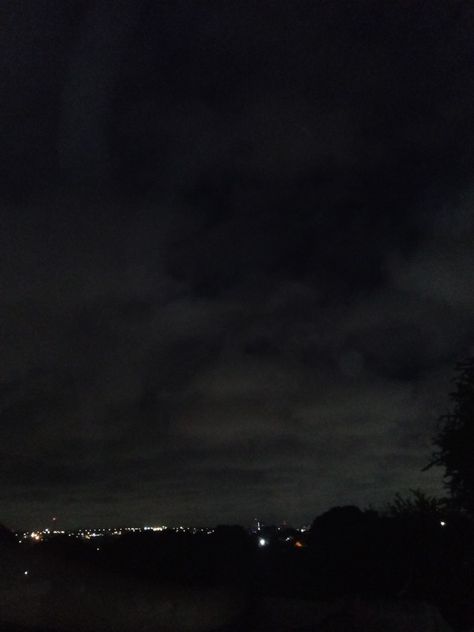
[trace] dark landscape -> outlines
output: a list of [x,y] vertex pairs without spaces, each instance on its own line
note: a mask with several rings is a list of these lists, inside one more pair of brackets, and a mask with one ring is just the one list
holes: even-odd
[[355,506],[337,507],[316,518],[309,529],[260,525],[247,530],[239,526],[219,526],[212,528],[167,527],[88,529],[66,532],[59,530],[16,534],[2,529],[2,631],[45,630],[281,630],[470,630],[474,622],[474,530],[472,522],[464,516],[441,507],[418,492],[401,504],[399,499],[382,515],[373,510],[362,511]]
[[457,0],[2,0],[0,8],[0,613],[0,632],[474,632],[474,2]]

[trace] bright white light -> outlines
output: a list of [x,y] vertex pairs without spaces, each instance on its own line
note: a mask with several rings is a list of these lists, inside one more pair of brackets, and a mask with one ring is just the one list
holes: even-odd
[[266,539],[264,538],[259,538],[258,543],[260,547],[266,546],[268,543]]
[[440,525],[443,527],[446,526],[446,522],[444,521],[440,521]]
[[24,570],[24,575],[28,575],[29,573],[29,572],[27,569],[25,572]]

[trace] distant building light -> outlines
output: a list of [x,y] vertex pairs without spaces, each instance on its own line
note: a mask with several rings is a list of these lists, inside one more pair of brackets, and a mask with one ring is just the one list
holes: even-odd
[[26,577],[29,573],[29,571],[27,570],[26,571],[25,569],[24,574]]
[[263,547],[267,545],[268,543],[268,541],[264,538],[259,538],[258,543],[260,547]]
[[440,521],[440,525],[443,527],[446,526],[446,522],[444,521]]

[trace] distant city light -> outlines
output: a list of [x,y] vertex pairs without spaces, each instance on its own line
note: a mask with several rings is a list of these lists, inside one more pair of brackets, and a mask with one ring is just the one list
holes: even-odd
[[28,575],[29,573],[28,569],[27,571],[26,569],[24,572],[24,575]]
[[[150,526],[148,525],[143,527],[118,527],[98,528],[56,529],[46,528],[29,532],[14,532],[19,543],[28,540],[36,542],[41,542],[48,541],[58,535],[62,535],[85,541],[90,541],[94,538],[107,538],[113,536],[121,536],[126,533],[159,532],[170,530],[178,534],[203,534],[212,535],[216,530],[208,527],[199,527],[180,525],[169,527],[165,525]],[[271,544],[271,539],[267,537],[263,537],[261,532],[257,534],[257,542],[258,546],[263,547]],[[294,535],[290,537],[285,537],[286,542],[295,541]],[[255,534],[255,529],[251,531]]]
[[440,521],[440,525],[443,527],[446,526],[446,522],[444,521]]

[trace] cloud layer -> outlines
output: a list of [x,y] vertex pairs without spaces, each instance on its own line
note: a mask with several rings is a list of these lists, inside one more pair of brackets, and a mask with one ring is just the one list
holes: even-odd
[[[13,116],[2,151],[11,185],[3,202],[1,313],[0,457],[2,520],[15,526],[41,523],[58,513],[62,524],[249,521],[257,514],[267,520],[309,521],[319,512],[338,503],[383,504],[397,491],[420,486],[433,493],[440,492],[440,472],[419,472],[429,459],[435,419],[445,408],[454,361],[473,353],[473,293],[472,128],[472,79],[470,67],[472,10],[468,4],[419,6],[331,3],[212,3],[204,10],[181,1],[168,8],[146,2],[130,24],[126,54],[118,55],[99,119],[107,153],[83,168],[74,159],[88,154],[88,131],[64,129],[64,93],[71,88],[71,70],[79,64],[94,98],[93,58],[69,37],[86,23],[81,4],[49,5],[50,21],[42,21],[31,2],[17,28],[22,46],[14,76],[23,98],[10,94],[7,104]],[[26,126],[18,106],[36,93]],[[14,58],[18,42],[3,42],[8,60]],[[62,163],[66,131],[73,162]],[[38,59],[34,51],[47,45],[49,54]],[[51,23],[59,25],[57,40],[51,40]],[[37,34],[33,41],[26,23],[28,18]]]

